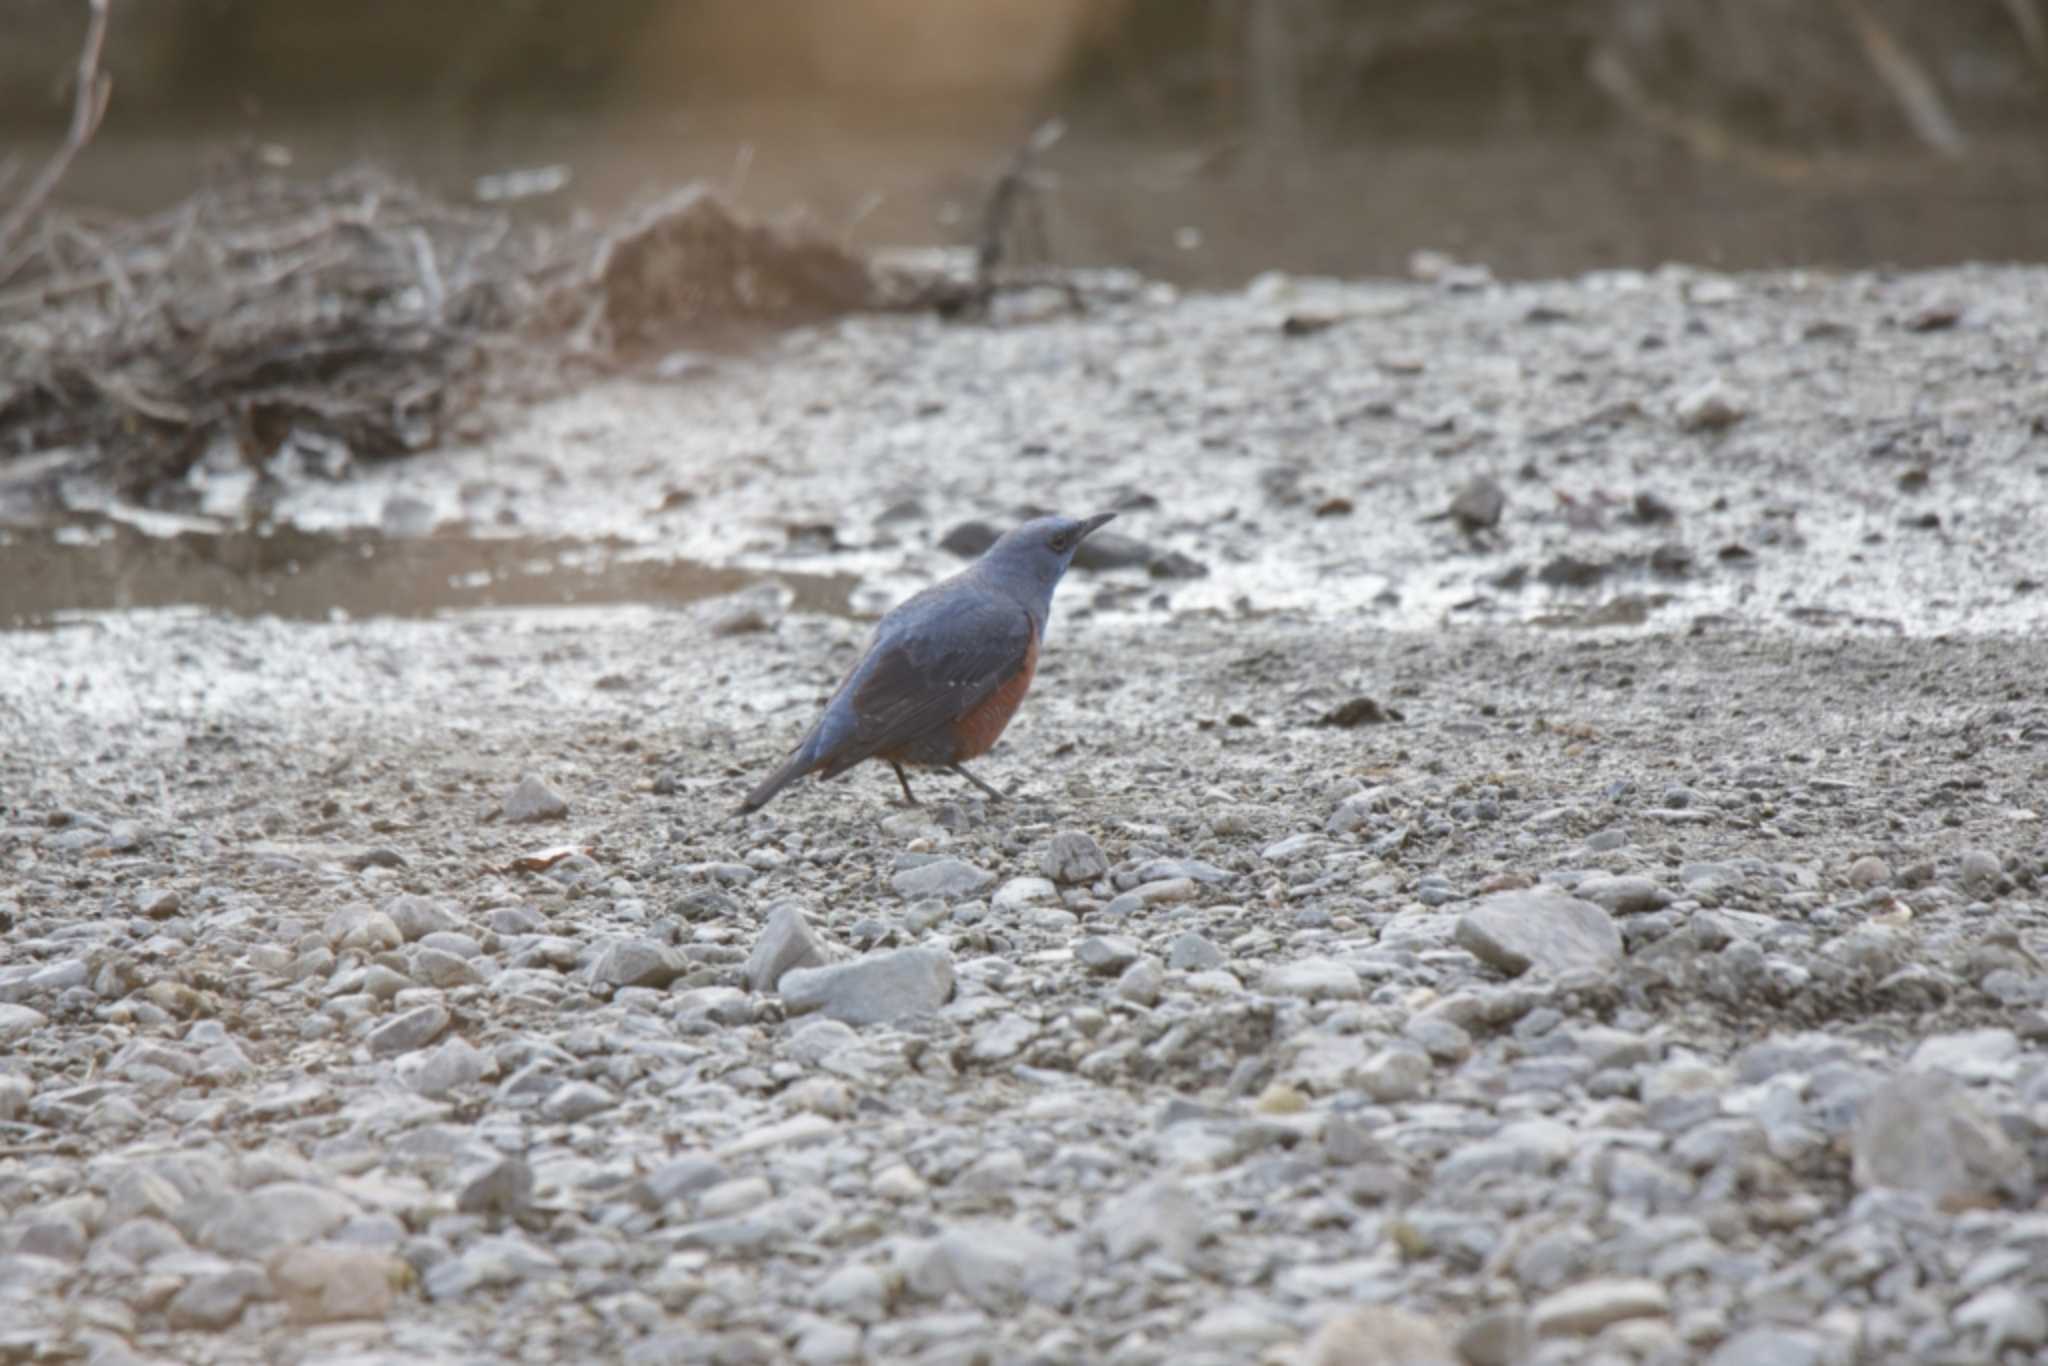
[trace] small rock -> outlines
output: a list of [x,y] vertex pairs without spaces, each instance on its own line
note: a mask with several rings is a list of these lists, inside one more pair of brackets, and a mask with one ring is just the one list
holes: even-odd
[[461,1213],[510,1216],[522,1212],[531,1204],[534,1187],[534,1174],[529,1164],[522,1158],[507,1156],[496,1159],[464,1180],[457,1194],[457,1208]]
[[2031,1162],[1957,1082],[1943,1073],[1905,1072],[1879,1086],[1861,1102],[1851,1135],[1854,1180],[1862,1188],[1884,1187],[1917,1191],[1945,1209],[2009,1199],[2026,1191],[2031,1186]]
[[1864,855],[1851,862],[1846,872],[1847,879],[1852,886],[1864,890],[1890,884],[1892,877],[1892,870],[1884,859],[1874,855]]
[[549,1094],[542,1106],[542,1112],[547,1118],[560,1122],[572,1123],[612,1108],[617,1104],[616,1098],[603,1087],[584,1081],[570,1081],[562,1084]]
[[1118,975],[1138,960],[1142,951],[1136,940],[1120,935],[1091,936],[1080,941],[1074,948],[1074,959],[1092,973],[1105,976]]
[[953,959],[947,951],[932,947],[908,947],[839,964],[790,971],[781,978],[778,988],[791,1015],[818,1011],[830,1018],[854,1025],[881,1023],[937,1009],[952,997],[954,981]]
[[1259,990],[1266,995],[1297,997],[1313,1000],[1336,999],[1360,999],[1363,995],[1363,987],[1356,970],[1338,960],[1326,958],[1309,958],[1269,967],[1260,977]]
[[704,604],[702,609],[711,635],[721,637],[772,631],[781,623],[795,594],[782,583],[771,580],[749,586],[729,595]]
[[1120,999],[1149,1007],[1156,1004],[1164,985],[1164,972],[1158,960],[1146,954],[1130,964],[1119,977],[1114,990]]
[[178,914],[181,904],[179,893],[174,889],[159,888],[146,888],[136,897],[136,907],[139,913],[151,919],[168,919]]
[[963,1222],[934,1238],[914,1257],[908,1269],[909,1286],[920,1295],[935,1299],[954,1292],[991,1313],[1012,1313],[1024,1301],[1059,1309],[1071,1302],[1080,1287],[1080,1267],[1074,1251],[1066,1242],[1051,1239],[1024,1225]]
[[1484,474],[1478,474],[1466,481],[1453,496],[1445,514],[1468,536],[1494,528],[1501,519],[1506,503],[1505,491],[1496,479]]
[[902,897],[913,900],[928,897],[955,900],[979,894],[995,881],[995,874],[955,858],[942,858],[896,873],[891,879],[891,887]]
[[1621,937],[1607,911],[1591,902],[1554,892],[1535,890],[1512,890],[1490,894],[1458,918],[1454,941],[1483,961],[1512,976],[1533,970],[1552,976],[1583,970],[1612,972],[1623,957]]
[[1733,389],[1718,377],[1714,377],[1683,394],[1674,402],[1673,415],[1682,431],[1694,432],[1724,430],[1747,415],[1747,407]]
[[1012,910],[1044,902],[1052,902],[1058,899],[1057,888],[1051,878],[1027,876],[1009,879],[990,900],[991,908],[1000,911]]
[[1637,875],[1588,877],[1575,888],[1573,894],[1583,900],[1589,901],[1616,915],[1635,914],[1659,910],[1671,903],[1672,895],[1649,877]]
[[1669,1295],[1659,1282],[1643,1278],[1602,1278],[1558,1290],[1538,1301],[1531,1310],[1531,1323],[1538,1337],[1571,1336],[1590,1336],[1613,1323],[1631,1319],[1668,1316],[1671,1308]]
[[744,971],[750,990],[759,993],[774,991],[784,975],[791,970],[820,966],[828,963],[828,956],[822,943],[817,939],[801,909],[794,904],[783,904],[771,911],[747,960]]
[[401,1080],[424,1096],[437,1099],[496,1074],[498,1065],[493,1058],[479,1050],[462,1037],[455,1035],[430,1052],[411,1054],[400,1059],[397,1067]]
[[1138,1186],[1104,1206],[1094,1221],[1093,1232],[1114,1264],[1124,1265],[1149,1252],[1157,1252],[1182,1265],[1189,1264],[1208,1235],[1207,1221],[1200,1201],[1186,1186],[1171,1178],[1158,1178]]
[[282,1251],[271,1259],[268,1269],[270,1292],[284,1303],[293,1321],[308,1324],[357,1319],[383,1319],[395,1301],[395,1288],[409,1274],[405,1264],[387,1253],[364,1248],[305,1246]]
[[2038,1294],[2031,1294],[2011,1285],[1997,1285],[1980,1293],[1954,1308],[1953,1320],[1957,1327],[1977,1338],[1983,1361],[2003,1360],[2008,1349],[2033,1350],[2048,1342],[2048,1311]]
[[1957,862],[1958,881],[1967,893],[1987,899],[1998,891],[2002,875],[2001,863],[1997,855],[1980,847],[1962,850]]
[[1394,1306],[1374,1306],[1344,1312],[1326,1321],[1300,1356],[1301,1366],[1463,1366],[1458,1355],[1439,1328],[1428,1319]]
[[1082,831],[1065,831],[1054,835],[1041,859],[1041,868],[1047,878],[1060,885],[1086,884],[1094,882],[1107,874],[1109,866],[1107,858],[1093,837]]
[[1358,1068],[1355,1080],[1374,1100],[1384,1104],[1393,1104],[1417,1099],[1425,1092],[1433,1071],[1431,1060],[1422,1050],[1408,1045],[1395,1045],[1379,1049]]
[[402,895],[392,899],[384,911],[406,941],[413,942],[435,933],[459,932],[464,928],[464,922],[456,913],[440,903],[415,895]]
[[170,1301],[165,1310],[167,1320],[173,1329],[199,1329],[216,1331],[227,1328],[238,1320],[249,1302],[262,1296],[268,1289],[267,1278],[254,1267],[231,1267],[224,1270],[205,1272],[191,1277]]
[[517,823],[529,823],[564,819],[569,813],[569,804],[534,775],[524,775],[502,802],[501,813],[506,820]]
[[1167,966],[1175,971],[1196,972],[1220,968],[1226,960],[1222,952],[1213,942],[1198,933],[1186,931],[1176,936],[1169,947]]
[[425,1004],[388,1019],[371,1031],[367,1042],[372,1054],[378,1057],[389,1057],[415,1050],[433,1042],[449,1026],[451,1016],[444,1007],[434,1004]]
[[249,1192],[224,1195],[201,1206],[195,1213],[179,1212],[179,1220],[196,1245],[228,1257],[260,1259],[277,1250],[320,1238],[358,1212],[352,1202],[335,1192],[303,1182],[285,1181],[269,1183]]
[[1530,1355],[1533,1338],[1527,1315],[1516,1309],[1501,1309],[1478,1315],[1460,1333],[1457,1340],[1457,1350],[1469,1366],[1520,1366]]
[[643,938],[619,938],[607,943],[592,963],[590,971],[594,980],[615,987],[642,987],[661,991],[687,971],[690,966],[679,953],[665,945]]

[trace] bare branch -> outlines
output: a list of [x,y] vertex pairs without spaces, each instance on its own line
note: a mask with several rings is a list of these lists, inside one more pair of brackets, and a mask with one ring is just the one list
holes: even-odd
[[109,0],[87,0],[90,9],[87,31],[78,65],[72,118],[65,142],[24,192],[23,196],[0,222],[0,259],[4,259],[11,244],[48,198],[76,156],[93,137],[106,111],[111,91],[111,78],[99,72],[98,67],[108,22]]

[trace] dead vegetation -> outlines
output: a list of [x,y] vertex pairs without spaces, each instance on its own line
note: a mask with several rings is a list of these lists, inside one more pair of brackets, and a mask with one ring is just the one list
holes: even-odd
[[723,323],[805,320],[878,303],[875,276],[861,260],[831,244],[795,239],[739,219],[706,190],[690,190],[648,208],[617,229],[566,231],[442,202],[373,170],[360,169],[314,184],[267,178],[198,193],[169,211],[126,222],[48,211],[0,270],[0,456],[68,453],[63,469],[88,465],[112,491],[131,498],[178,476],[219,443],[231,442],[247,462],[261,468],[287,444],[373,460],[426,449],[461,431],[493,394],[544,394],[569,375],[624,364]]

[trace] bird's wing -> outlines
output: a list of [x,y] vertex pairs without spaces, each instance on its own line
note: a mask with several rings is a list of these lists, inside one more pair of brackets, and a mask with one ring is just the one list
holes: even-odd
[[821,772],[830,777],[876,754],[919,739],[971,712],[1024,667],[1037,630],[1028,609],[1012,600],[976,596],[935,604],[914,620],[884,631],[849,680],[844,696],[853,714],[851,731],[833,749]]

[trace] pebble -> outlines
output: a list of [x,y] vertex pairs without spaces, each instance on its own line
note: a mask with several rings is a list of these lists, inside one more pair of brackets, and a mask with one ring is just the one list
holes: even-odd
[[1108,860],[1094,838],[1083,831],[1063,831],[1053,836],[1041,858],[1041,868],[1046,878],[1060,885],[1089,884],[1107,875],[1109,868]]
[[379,1057],[389,1057],[419,1049],[434,1041],[448,1028],[451,1018],[447,1008],[436,1004],[425,1004],[403,1012],[386,1020],[370,1032],[367,1042],[372,1054]]
[[234,1266],[190,1276],[171,1299],[165,1310],[165,1318],[173,1329],[223,1330],[239,1320],[247,1304],[267,1293],[269,1286],[265,1274],[253,1267]]
[[1184,931],[1174,937],[1168,949],[1167,966],[1176,972],[1198,972],[1221,968],[1226,960],[1221,950],[1201,934],[1191,931]]
[[542,1105],[542,1112],[548,1118],[557,1122],[572,1123],[613,1108],[617,1103],[616,1098],[606,1089],[590,1082],[573,1081],[563,1083],[548,1094]]
[[828,961],[827,950],[815,935],[801,909],[793,904],[783,904],[771,910],[743,968],[749,989],[757,993],[775,992],[785,974],[796,969],[822,966]]
[[1885,860],[1875,855],[1864,855],[1853,861],[1846,871],[1846,880],[1854,887],[1865,890],[1890,884],[1892,880],[1892,870]]
[[501,801],[501,813],[505,820],[515,823],[533,823],[565,819],[570,811],[568,802],[535,776],[529,774],[522,777]]
[[852,1025],[880,1024],[935,1010],[952,998],[955,969],[951,955],[943,949],[919,946],[900,949],[823,967],[795,969],[783,975],[778,986],[786,1007],[793,1015],[818,1011],[828,1018]]
[[956,900],[977,895],[994,883],[996,874],[955,858],[941,858],[897,872],[891,879],[891,886],[900,896],[912,900],[929,897]]
[[1145,954],[1133,962],[1121,973],[1115,987],[1115,994],[1123,1000],[1147,1007],[1157,1004],[1165,983],[1165,973],[1157,959]]
[[1435,1323],[1416,1314],[1388,1305],[1349,1310],[1327,1319],[1298,1358],[1302,1366],[1463,1366],[1458,1353]]
[[1142,954],[1141,945],[1134,939],[1119,935],[1086,937],[1074,946],[1074,959],[1090,972],[1105,976],[1116,976],[1138,961]]
[[1058,899],[1058,890],[1051,878],[1026,876],[1013,878],[1004,883],[990,899],[991,908],[1000,911],[1010,911]]
[[1949,1075],[1928,1072],[1904,1072],[1878,1087],[1862,1101],[1851,1136],[1853,1177],[1858,1187],[1917,1191],[1944,1209],[2011,1199],[2032,1186],[2032,1164],[2000,1127]]
[[430,1098],[439,1098],[496,1075],[498,1068],[494,1059],[476,1048],[463,1038],[456,1036],[447,1039],[429,1052],[415,1052],[400,1058],[397,1067],[400,1078],[415,1091]]
[[1745,401],[1724,381],[1717,376],[1700,383],[1681,394],[1673,404],[1673,414],[1679,427],[1687,432],[1719,431],[1731,426],[1746,416],[1748,411]]
[[921,1246],[911,1257],[905,1274],[912,1292],[932,1300],[953,1293],[991,1313],[1013,1313],[1027,1303],[1059,1311],[1071,1302],[1080,1288],[1080,1264],[1074,1249],[1066,1241],[1048,1237],[1025,1225],[962,1221]]
[[1584,1282],[1552,1293],[1537,1301],[1531,1308],[1531,1324],[1538,1337],[1567,1336],[1590,1336],[1616,1322],[1647,1317],[1667,1317],[1672,1309],[1669,1294],[1659,1282],[1643,1278],[1605,1278]]
[[1324,958],[1308,958],[1267,968],[1260,977],[1258,989],[1264,994],[1313,1000],[1347,1000],[1361,998],[1364,993],[1362,983],[1355,969],[1340,961]]
[[1623,949],[1620,934],[1607,911],[1591,902],[1553,892],[1513,889],[1488,895],[1458,918],[1454,941],[1484,962],[1513,977],[1531,971],[1553,977],[1579,971],[1610,972],[1620,964]]
[[330,1246],[307,1246],[288,1249],[273,1256],[267,1268],[271,1295],[283,1302],[294,1323],[315,1324],[354,1319],[384,1319],[395,1302],[395,1288],[404,1282],[405,1265],[387,1253],[367,1249]]

